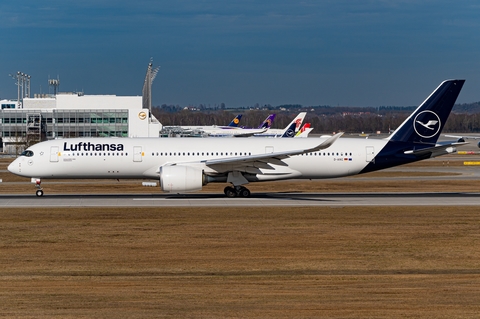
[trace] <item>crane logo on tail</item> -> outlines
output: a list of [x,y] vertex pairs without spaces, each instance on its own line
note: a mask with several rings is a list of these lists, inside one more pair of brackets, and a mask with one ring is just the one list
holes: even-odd
[[434,136],[440,132],[441,127],[441,123],[440,119],[438,115],[432,111],[427,110],[419,113],[415,118],[413,124],[415,132],[420,136],[424,138],[430,138]]

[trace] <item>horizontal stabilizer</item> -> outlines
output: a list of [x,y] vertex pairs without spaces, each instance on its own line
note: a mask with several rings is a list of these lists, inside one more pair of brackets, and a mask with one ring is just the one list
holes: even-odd
[[430,157],[434,157],[451,153],[456,152],[456,147],[464,145],[469,143],[461,142],[455,142],[446,144],[439,145],[437,144],[436,146],[427,148],[423,148],[418,150],[409,150],[404,152],[404,154],[412,154],[416,156],[422,157],[426,155],[430,154]]

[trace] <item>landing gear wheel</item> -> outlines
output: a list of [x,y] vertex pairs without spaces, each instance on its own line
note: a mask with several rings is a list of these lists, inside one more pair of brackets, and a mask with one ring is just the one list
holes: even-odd
[[232,198],[237,196],[236,190],[232,187],[225,187],[224,192],[227,197]]
[[41,179],[36,179],[35,182],[35,187],[37,188],[36,192],[36,196],[38,197],[42,197],[44,193],[42,188],[41,185]]
[[250,197],[250,192],[247,188],[243,187],[241,187],[238,191],[238,195],[245,198]]

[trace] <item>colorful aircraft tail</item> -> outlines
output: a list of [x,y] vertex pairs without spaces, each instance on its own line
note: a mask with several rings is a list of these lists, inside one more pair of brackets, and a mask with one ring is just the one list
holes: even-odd
[[312,128],[311,127],[311,123],[305,123],[301,128],[295,135],[295,137],[308,137],[308,134],[314,129]]
[[291,123],[289,127],[285,130],[281,136],[281,138],[286,138],[284,137],[291,138],[295,136],[295,131],[296,123]]
[[242,114],[238,114],[228,125],[230,127],[238,127],[241,117],[242,119]]
[[[301,112],[287,125],[279,137],[294,137],[296,132],[300,129],[302,123],[306,115],[306,112]],[[294,130],[291,133],[290,130]],[[289,136],[290,134],[294,134],[290,136]]]
[[276,114],[269,114],[266,119],[262,122],[258,128],[260,129],[265,128],[270,128],[272,124],[274,119],[275,119]]

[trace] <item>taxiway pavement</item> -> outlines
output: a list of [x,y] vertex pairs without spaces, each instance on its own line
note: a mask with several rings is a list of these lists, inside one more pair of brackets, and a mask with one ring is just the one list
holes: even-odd
[[227,198],[222,194],[210,194],[206,193],[183,195],[161,194],[93,194],[69,195],[46,195],[40,198],[33,195],[0,195],[0,207],[85,207],[200,207],[204,206],[219,207],[237,207],[260,206],[270,207],[275,206],[326,206],[331,207],[354,206],[467,206],[480,205],[480,193],[452,193],[446,192],[444,193],[255,193],[249,198]]

